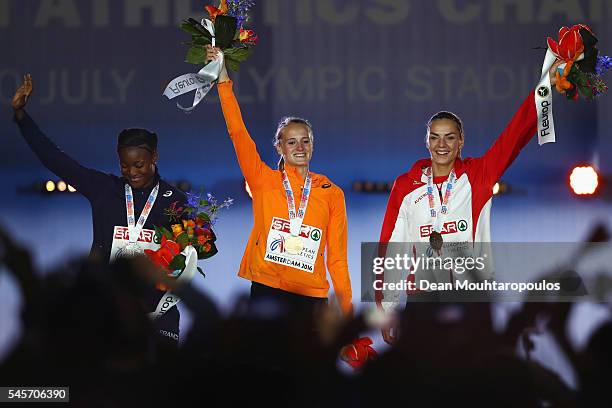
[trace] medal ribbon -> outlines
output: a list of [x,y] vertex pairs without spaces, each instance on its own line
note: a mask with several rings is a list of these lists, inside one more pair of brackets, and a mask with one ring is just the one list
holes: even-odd
[[433,179],[432,168],[430,167],[426,170],[427,182],[427,191],[430,213],[434,223],[433,230],[437,232],[441,232],[442,222],[442,215],[446,215],[448,212],[448,205],[451,197],[453,185],[456,180],[456,175],[453,169],[449,175],[447,182],[445,191],[440,210],[436,211],[435,207],[433,189]]
[[300,204],[296,213],[294,194],[285,170],[281,171],[283,185],[285,190],[288,208],[290,227],[290,234],[293,236],[298,236],[302,225],[309,199],[311,188],[312,180],[308,171],[306,176]]
[[125,186],[125,195],[129,241],[130,245],[136,243],[140,234],[149,215],[157,196],[159,189],[159,183],[153,188],[141,213],[137,222],[135,222],[134,209],[134,202],[132,190],[130,185],[126,183]]

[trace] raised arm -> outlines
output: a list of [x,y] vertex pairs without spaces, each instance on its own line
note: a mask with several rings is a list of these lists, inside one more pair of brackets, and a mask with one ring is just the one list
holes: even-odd
[[59,177],[63,179],[87,197],[90,193],[92,188],[97,185],[96,179],[107,177],[102,173],[82,166],[76,161],[56,146],[39,128],[30,116],[25,112],[25,107],[33,89],[32,78],[29,74],[24,76],[24,82],[17,90],[12,101],[12,106],[14,110],[14,120],[17,124],[23,137],[31,149],[37,156],[44,166]]
[[[273,170],[262,161],[256,147],[255,143],[250,136],[243,121],[239,105],[233,92],[233,84],[228,75],[224,64],[220,77],[219,75],[218,90],[224,116],[230,137],[234,145],[239,165],[244,176],[251,188],[257,188],[263,179],[262,175],[267,172],[273,172]],[[209,55],[212,55],[211,48],[207,48]]]
[[[484,155],[481,159],[483,167],[483,175],[487,184],[493,186],[517,157],[520,152],[537,132],[537,113],[534,99],[533,90],[525,99],[509,123],[491,147]],[[549,72],[552,87],[556,84],[556,78],[554,72],[562,61],[559,60],[554,63]]]

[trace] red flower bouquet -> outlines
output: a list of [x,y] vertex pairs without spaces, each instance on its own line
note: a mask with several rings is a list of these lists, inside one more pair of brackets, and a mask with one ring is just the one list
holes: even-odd
[[561,72],[556,72],[556,90],[566,95],[568,99],[576,100],[581,96],[589,100],[593,100],[597,96],[607,91],[607,86],[601,76],[603,72],[599,67],[608,57],[598,57],[599,51],[596,46],[598,39],[587,25],[579,24],[570,27],[562,27],[559,31],[557,40],[547,37],[547,43],[549,48],[557,57],[565,62]]
[[[183,207],[179,207],[177,202],[173,203],[170,207],[165,210],[165,214],[171,219],[171,231],[164,227],[155,226],[155,241],[161,245],[157,251],[145,250],[146,254],[152,262],[166,271],[169,277],[178,278],[185,268],[186,257],[184,253],[185,248],[189,246],[193,247],[197,253],[197,259],[207,259],[218,253],[215,243],[216,237],[212,227],[216,219],[216,214],[220,209],[228,207],[234,202],[229,198],[219,205],[213,196],[209,194],[205,200],[198,195],[187,193],[188,199],[187,204]],[[199,272],[204,275],[203,271],[198,267]]]

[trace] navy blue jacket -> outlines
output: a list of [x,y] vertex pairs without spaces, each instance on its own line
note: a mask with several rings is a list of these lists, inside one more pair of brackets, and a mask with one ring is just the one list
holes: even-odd
[[[92,211],[93,229],[93,240],[91,248],[91,254],[109,260],[115,226],[127,226],[125,198],[125,189],[126,179],[120,177],[84,167],[57,147],[49,138],[45,136],[28,114],[24,112],[24,116],[20,120],[15,116],[15,121],[18,125],[22,135],[32,150],[38,157],[44,166],[72,186],[80,193],[84,195],[90,203]],[[155,225],[170,228],[168,216],[164,215],[164,210],[178,200],[178,205],[182,205],[187,201],[184,193],[167,183],[156,174],[154,183],[149,187],[141,189],[133,189],[134,203],[134,213],[137,220],[151,191],[159,180],[160,187],[157,198],[143,228],[153,230]],[[148,301],[150,308],[154,309],[163,292],[155,290],[155,294]],[[176,331],[178,334],[178,311],[173,307],[166,315],[176,315]]]

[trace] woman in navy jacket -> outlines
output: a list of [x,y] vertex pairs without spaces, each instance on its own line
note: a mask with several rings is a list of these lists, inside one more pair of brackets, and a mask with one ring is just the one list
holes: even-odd
[[[57,147],[51,140],[47,138],[24,109],[33,88],[30,74],[24,76],[24,82],[17,90],[13,98],[14,120],[17,124],[23,137],[44,166],[71,185],[89,201],[92,210],[93,230],[93,240],[90,254],[96,258],[111,261],[125,252],[141,252],[145,249],[156,249],[160,246],[153,241],[154,225],[170,228],[170,221],[163,211],[176,202],[179,207],[187,200],[182,192],[161,179],[157,169],[157,135],[144,129],[125,129],[119,134],[117,150],[122,177],[84,167]],[[179,316],[177,308],[173,307],[163,316],[155,321],[155,328],[163,337],[177,341]],[[150,312],[154,310],[164,292],[153,288],[147,297],[147,306]],[[131,224],[128,207],[133,207]]]

